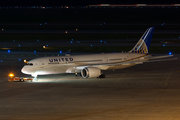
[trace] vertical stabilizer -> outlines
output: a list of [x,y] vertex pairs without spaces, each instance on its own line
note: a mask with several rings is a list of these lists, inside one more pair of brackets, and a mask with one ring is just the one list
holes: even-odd
[[137,53],[142,53],[147,54],[149,51],[149,49],[152,37],[154,29],[154,27],[149,27],[151,28],[148,28],[137,43],[131,51],[128,52]]

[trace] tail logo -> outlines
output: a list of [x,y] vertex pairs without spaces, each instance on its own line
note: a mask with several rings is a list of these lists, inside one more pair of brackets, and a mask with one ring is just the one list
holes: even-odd
[[135,47],[131,50],[131,52],[138,53],[148,53],[148,50],[145,42],[143,41],[145,40],[140,39],[142,40],[139,40]]
[[149,27],[143,35],[138,42],[130,52],[137,53],[142,53],[147,54],[149,50],[151,40],[154,28],[155,27],[151,27],[150,29]]

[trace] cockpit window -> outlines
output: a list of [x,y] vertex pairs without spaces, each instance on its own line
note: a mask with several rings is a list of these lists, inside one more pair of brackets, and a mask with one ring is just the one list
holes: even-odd
[[27,63],[24,65],[32,66],[34,64],[32,63]]

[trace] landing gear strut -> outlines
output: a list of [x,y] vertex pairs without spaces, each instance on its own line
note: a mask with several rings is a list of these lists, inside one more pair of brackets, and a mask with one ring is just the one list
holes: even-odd
[[105,74],[102,74],[98,77],[101,78],[105,78]]
[[35,77],[33,79],[34,82],[38,81],[37,80],[37,74],[32,74],[31,76]]
[[76,77],[79,75],[80,76],[82,76],[81,73],[75,73]]

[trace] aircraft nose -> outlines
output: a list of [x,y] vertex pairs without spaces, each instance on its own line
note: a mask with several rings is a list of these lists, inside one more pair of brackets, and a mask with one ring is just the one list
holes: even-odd
[[21,69],[21,71],[22,73],[27,74],[27,72],[25,66]]

